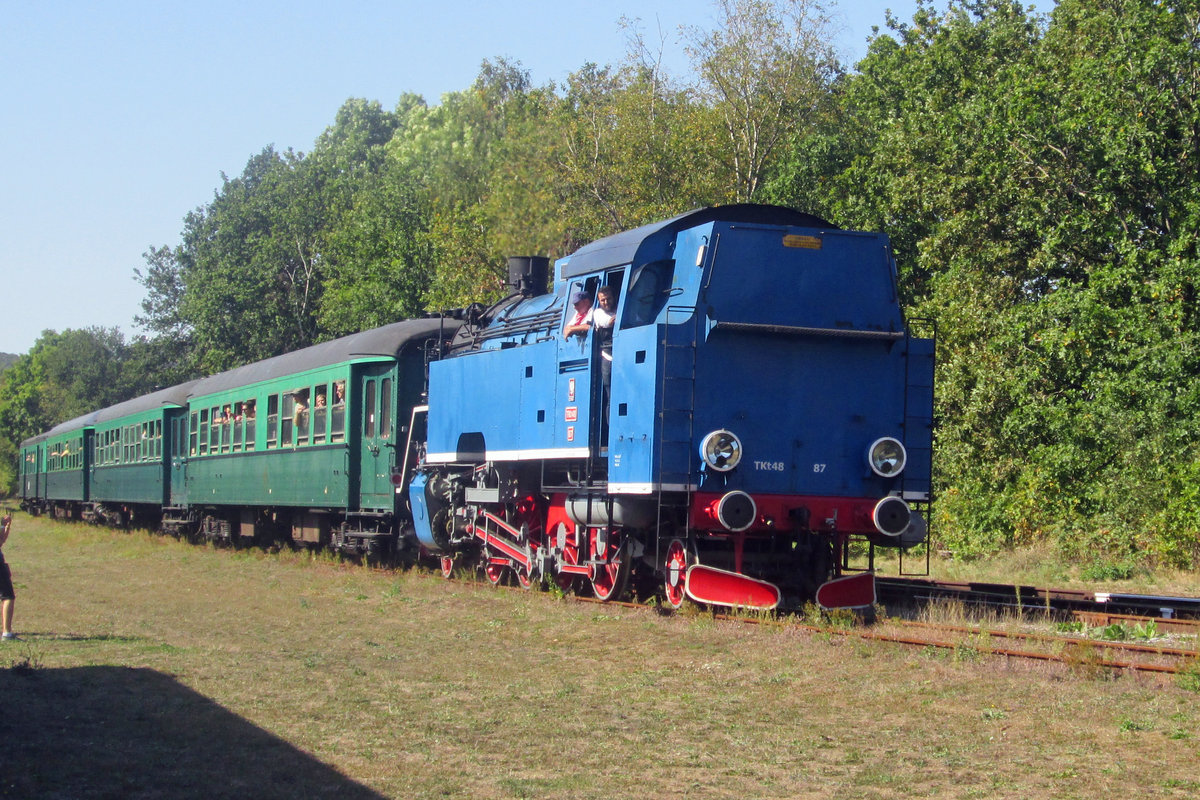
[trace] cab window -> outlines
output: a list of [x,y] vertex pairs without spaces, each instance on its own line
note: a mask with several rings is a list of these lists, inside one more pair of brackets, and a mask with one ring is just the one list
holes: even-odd
[[645,264],[635,269],[625,302],[625,307],[622,313],[622,328],[637,327],[651,323],[656,319],[669,298],[672,284],[675,264],[674,260],[662,260]]

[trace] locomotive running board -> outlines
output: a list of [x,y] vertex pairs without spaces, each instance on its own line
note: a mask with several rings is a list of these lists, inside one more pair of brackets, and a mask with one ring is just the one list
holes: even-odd
[[781,598],[780,590],[774,584],[751,578],[741,574],[702,565],[696,564],[687,569],[685,587],[686,594],[698,603],[746,608],[773,609],[777,607]]
[[873,572],[865,572],[833,579],[826,582],[817,590],[816,599],[819,606],[826,609],[843,608],[851,608],[871,606],[876,602],[875,580]]

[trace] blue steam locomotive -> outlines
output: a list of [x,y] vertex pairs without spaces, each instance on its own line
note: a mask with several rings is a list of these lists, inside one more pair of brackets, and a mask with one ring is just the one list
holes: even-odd
[[[678,607],[686,597],[718,605],[770,607],[816,596],[825,606],[870,605],[875,593],[870,573],[835,577],[850,537],[906,547],[923,540],[931,487],[934,341],[912,336],[901,315],[893,259],[885,236],[838,230],[823,220],[780,207],[741,205],[699,210],[599,240],[556,262],[552,294],[538,294],[548,265],[533,258],[524,263],[523,292],[469,317],[445,357],[429,366],[426,451],[409,491],[416,535],[426,550],[440,554],[447,572],[463,554],[479,558],[492,581],[510,573],[525,586],[548,575],[565,587],[585,583],[602,599],[620,597],[635,577],[659,582],[665,602]],[[582,334],[569,332],[576,310],[570,300],[595,297],[599,291],[617,299],[611,330],[594,321]]]
[[773,206],[738,205],[701,209],[596,241],[552,265],[544,258],[509,259],[512,295],[490,307],[474,306],[446,319],[401,322],[195,381],[73,420],[22,444],[22,503],[31,510],[121,522],[153,516],[169,529],[235,542],[279,538],[368,554],[415,552],[437,558],[448,577],[461,565],[480,568],[493,583],[510,578],[528,587],[546,580],[608,600],[656,592],[674,608],[689,598],[705,604],[769,608],[814,598],[827,607],[871,605],[875,597],[872,574],[846,568],[850,540],[907,548],[923,540],[930,506],[934,339],[915,335],[901,315],[894,261],[885,235],[845,231],[813,216]]

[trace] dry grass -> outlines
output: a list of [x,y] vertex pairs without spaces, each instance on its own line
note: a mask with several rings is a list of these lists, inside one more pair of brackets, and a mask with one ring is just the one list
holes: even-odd
[[19,519],[6,551],[18,588],[17,625],[25,640],[0,647],[4,745],[0,796],[84,798],[270,797],[711,798],[824,797],[1191,797],[1200,789],[1200,694],[1171,682],[1026,665],[719,622],[695,613],[666,618],[642,611],[566,602],[545,594],[482,589],[422,572],[384,573],[301,554],[269,555],[211,550],[148,536]]

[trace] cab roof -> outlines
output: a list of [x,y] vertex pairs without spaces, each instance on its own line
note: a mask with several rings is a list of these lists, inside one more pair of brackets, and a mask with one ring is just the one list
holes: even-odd
[[565,279],[631,263],[640,247],[648,238],[665,231],[673,232],[715,221],[783,225],[830,230],[839,229],[822,218],[781,206],[757,204],[734,204],[730,205],[700,208],[674,217],[602,238],[584,246],[568,257],[559,277]]

